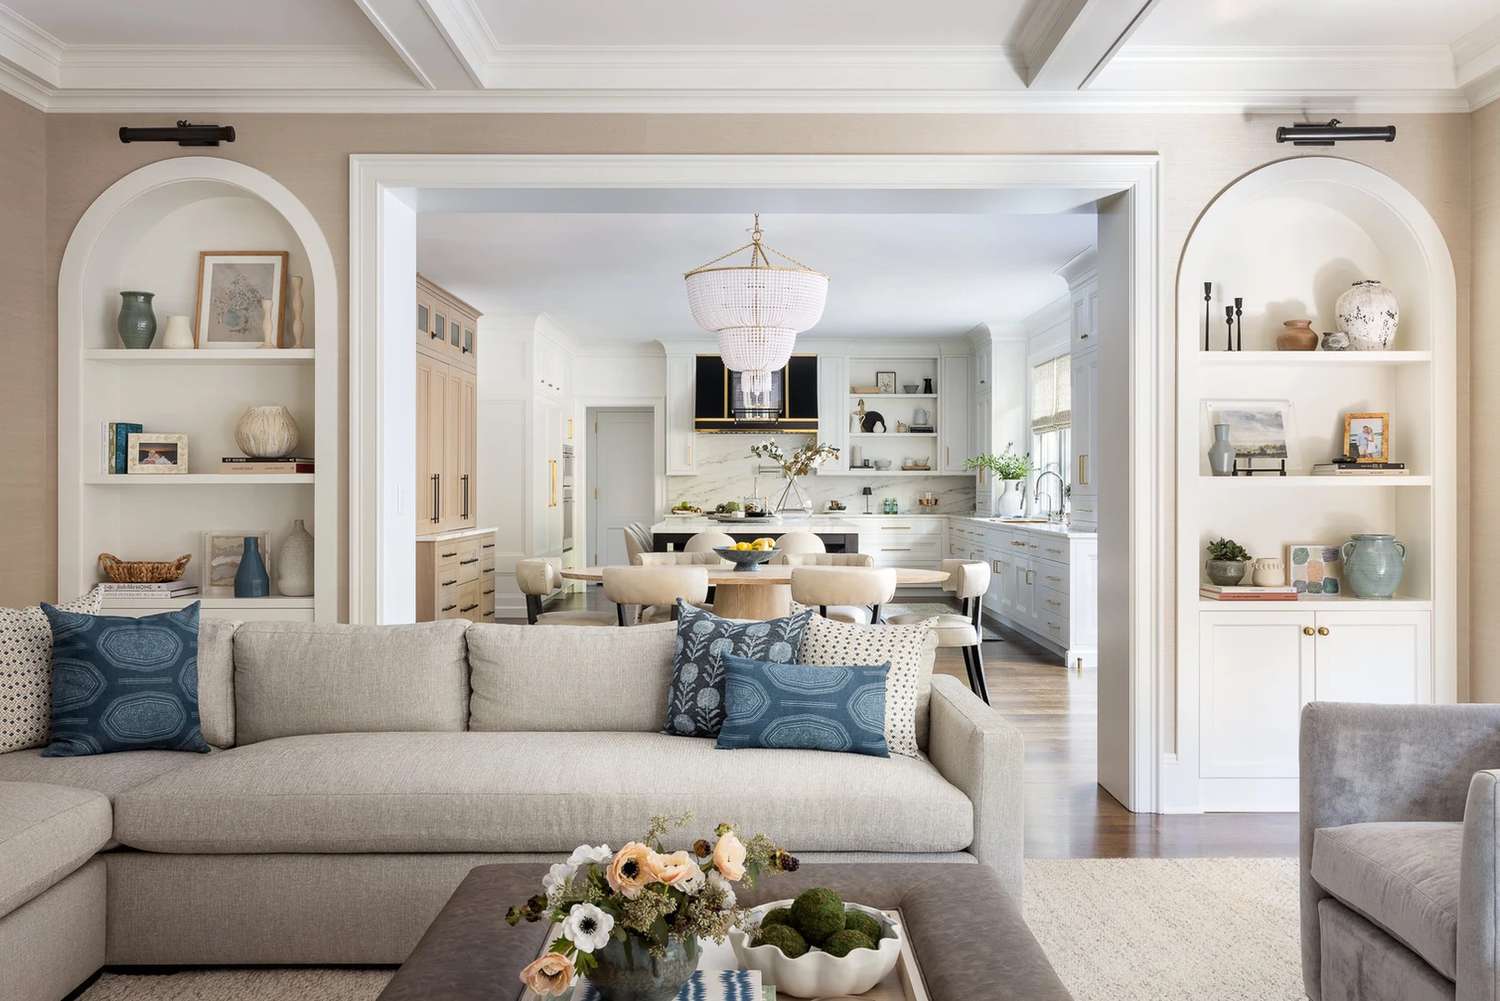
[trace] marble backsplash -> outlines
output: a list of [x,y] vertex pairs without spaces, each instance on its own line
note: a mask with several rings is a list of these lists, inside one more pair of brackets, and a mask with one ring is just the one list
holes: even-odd
[[[879,514],[884,498],[895,498],[902,512],[917,510],[917,497],[929,492],[938,496],[939,504],[934,513],[971,514],[975,506],[975,483],[972,475],[893,476],[874,471],[864,476],[807,476],[799,479],[799,486],[820,512],[829,500],[840,499],[851,513],[863,513],[865,509],[862,487],[872,486],[871,511]],[[764,462],[749,455],[750,446],[765,439],[766,435],[742,434],[697,434],[695,441],[697,475],[667,477],[668,506],[686,500],[708,510],[727,500],[741,500],[756,489],[756,471]],[[778,472],[768,471],[759,474],[759,493],[774,505],[784,488],[784,479]],[[788,455],[808,442],[808,436],[779,435],[774,438]],[[769,470],[774,469],[768,462],[763,465]]]

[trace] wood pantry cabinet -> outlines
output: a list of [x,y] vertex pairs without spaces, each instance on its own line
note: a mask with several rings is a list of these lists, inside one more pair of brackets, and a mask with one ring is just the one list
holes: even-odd
[[417,283],[416,436],[417,534],[421,536],[475,526],[476,507],[477,412],[476,335],[479,313],[419,274]]
[[493,621],[495,606],[496,535],[492,529],[450,532],[417,540],[416,621],[466,619],[478,622]]

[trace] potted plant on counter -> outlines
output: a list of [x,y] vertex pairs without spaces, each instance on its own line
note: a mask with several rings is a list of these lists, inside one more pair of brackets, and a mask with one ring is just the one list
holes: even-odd
[[1207,549],[1208,559],[1206,565],[1206,573],[1211,583],[1222,587],[1237,586],[1244,579],[1251,554],[1236,542],[1223,537],[1209,542]]
[[999,455],[984,453],[966,460],[965,468],[977,471],[982,484],[984,474],[989,474],[1002,484],[1002,492],[998,501],[1001,515],[1022,515],[1025,508],[1025,485],[1033,470],[1029,454],[1018,454],[1013,451],[1013,443],[1008,443],[1005,451]]

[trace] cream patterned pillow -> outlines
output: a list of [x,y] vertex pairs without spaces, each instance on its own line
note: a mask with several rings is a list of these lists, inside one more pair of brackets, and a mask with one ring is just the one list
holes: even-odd
[[919,756],[919,728],[925,744],[926,719],[937,640],[935,632],[925,623],[905,625],[860,625],[837,622],[814,615],[805,632],[798,662],[809,665],[840,666],[889,663],[885,717],[886,740],[890,753],[913,757]]
[[[48,620],[39,606],[29,608],[0,610],[0,753],[47,745],[51,710],[50,694],[52,633]],[[97,587],[85,596],[57,606],[64,611],[96,615],[100,612],[102,592]]]

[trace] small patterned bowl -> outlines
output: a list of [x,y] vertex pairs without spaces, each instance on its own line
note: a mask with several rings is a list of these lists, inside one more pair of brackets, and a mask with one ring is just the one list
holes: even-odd
[[738,550],[728,547],[715,547],[714,552],[724,559],[735,564],[735,572],[751,572],[758,571],[760,565],[767,562],[777,554],[777,550]]
[[[875,950],[857,949],[842,958],[820,951],[811,951],[793,960],[774,945],[749,946],[751,934],[739,929],[732,929],[729,934],[731,945],[738,961],[743,968],[761,971],[764,983],[776,985],[778,993],[805,998],[863,994],[872,989],[891,973],[900,958],[903,933],[900,925],[879,909],[848,903],[845,909],[865,912],[882,925],[883,934]],[[750,927],[757,930],[761,918],[772,909],[791,906],[793,900],[779,900],[750,909]]]

